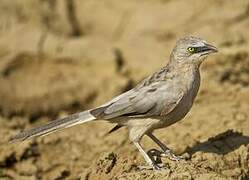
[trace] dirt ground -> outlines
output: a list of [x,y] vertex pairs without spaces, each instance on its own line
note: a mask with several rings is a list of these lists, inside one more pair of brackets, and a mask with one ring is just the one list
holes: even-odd
[[[88,180],[111,179],[149,180],[160,179],[249,179],[249,1],[241,0],[232,1],[224,0],[211,0],[207,1],[193,0],[128,0],[124,1],[108,0],[99,1],[95,0],[36,0],[0,0],[0,6],[0,179],[32,180],[37,179],[77,179]],[[41,138],[34,139],[20,144],[8,144],[8,139],[14,134],[22,130],[42,124],[58,118],[96,106],[131,88],[138,82],[168,62],[169,54],[177,39],[186,35],[196,35],[219,47],[219,53],[211,56],[205,61],[201,69],[202,75],[201,88],[193,108],[184,120],[164,129],[156,131],[156,135],[177,154],[183,154],[187,159],[177,163],[165,158],[160,159],[166,167],[163,171],[139,170],[138,165],[145,165],[144,160],[129,140],[125,127],[109,135],[105,134],[114,126],[103,121],[89,123],[75,127]],[[159,149],[156,145],[145,137],[142,141],[147,150]]]

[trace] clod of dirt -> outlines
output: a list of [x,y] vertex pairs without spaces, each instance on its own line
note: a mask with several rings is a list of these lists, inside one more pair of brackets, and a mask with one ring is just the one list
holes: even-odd
[[101,172],[103,168],[104,169],[104,173],[108,174],[108,172],[109,174],[115,165],[117,160],[116,157],[117,159],[117,155],[113,153],[109,153],[109,154],[106,155],[106,154],[101,157],[100,158],[97,163],[97,167],[96,171],[98,172],[100,170]]
[[26,143],[20,144],[18,149],[14,149],[14,145],[10,146],[11,145],[6,145],[6,142],[2,142],[0,146],[1,147],[0,158],[0,167],[4,168],[8,167],[12,167],[14,166],[16,162],[25,160],[30,158],[37,157],[39,154],[36,144],[28,143]]
[[108,152],[110,153],[105,153],[101,155],[98,159],[95,160],[92,164],[81,176],[82,179],[119,179],[121,174],[129,172],[134,172],[135,168],[134,163],[132,159],[132,157],[126,158],[128,157],[122,157],[118,156],[112,152]]
[[[45,171],[42,175],[44,179],[48,179],[61,180],[67,179],[68,175],[69,177],[71,173],[66,166],[62,165],[61,165],[57,164],[59,165],[53,166]],[[37,174],[38,178],[40,176],[39,171]]]

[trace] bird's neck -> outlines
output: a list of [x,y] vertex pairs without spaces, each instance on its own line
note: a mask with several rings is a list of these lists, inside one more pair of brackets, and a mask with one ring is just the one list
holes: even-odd
[[174,61],[169,61],[169,63],[167,65],[168,67],[176,72],[181,73],[185,73],[189,72],[193,73],[197,72],[198,74],[199,70],[200,64],[190,63],[184,62],[186,63]]
[[169,63],[167,66],[173,74],[172,76],[175,77],[176,82],[182,90],[184,90],[185,93],[189,92],[194,87],[198,87],[198,88],[194,88],[195,90],[193,96],[194,98],[196,95],[200,84],[200,74],[199,67],[198,65],[190,64],[185,64],[181,63],[177,64],[173,64]]

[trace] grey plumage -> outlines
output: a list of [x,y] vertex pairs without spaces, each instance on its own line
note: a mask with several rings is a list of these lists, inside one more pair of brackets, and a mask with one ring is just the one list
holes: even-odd
[[13,143],[19,141],[23,141],[29,138],[34,137],[47,135],[53,132],[79,124],[94,120],[95,119],[88,111],[84,111],[84,112],[73,114],[67,117],[60,119],[55,120],[45,125],[28,130],[20,133],[10,139],[10,142]]
[[12,138],[12,141],[21,141],[31,137],[44,135],[71,126],[94,120],[102,119],[119,124],[110,131],[116,130],[123,126],[127,126],[129,130],[129,138],[139,150],[149,165],[155,169],[160,169],[159,165],[155,164],[153,160],[149,157],[140,144],[141,137],[146,134],[155,142],[159,145],[166,155],[175,160],[179,160],[179,158],[175,155],[151,133],[156,129],[166,127],[180,120],[188,113],[191,108],[198,91],[200,83],[200,78],[199,67],[207,55],[211,53],[217,52],[217,48],[207,43],[202,39],[194,37],[186,37],[179,40],[176,45],[171,54],[169,62],[167,65],[144,80],[132,89],[116,97],[110,101],[97,108],[72,115],[68,117],[51,122],[50,124],[22,132]]

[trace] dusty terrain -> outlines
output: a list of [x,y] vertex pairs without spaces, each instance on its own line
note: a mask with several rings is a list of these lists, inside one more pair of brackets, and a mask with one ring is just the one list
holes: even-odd
[[[0,5],[0,136],[0,179],[84,179],[88,180],[109,179],[221,179],[249,179],[249,1],[241,0],[232,1],[222,0],[199,1],[195,0],[128,0],[124,1],[106,0],[102,1],[94,0],[65,0],[61,1],[47,0],[34,1],[30,0],[1,0]],[[8,139],[14,134],[24,129],[36,126],[66,115],[96,106],[134,86],[140,80],[167,63],[170,51],[178,38],[189,34],[199,36],[218,46],[220,51],[206,60],[202,67],[202,85],[193,109],[184,120],[168,128],[157,131],[157,136],[178,154],[183,154],[188,160],[177,163],[164,158],[160,159],[167,167],[164,171],[138,170],[138,166],[145,163],[141,156],[127,138],[127,130],[124,128],[109,135],[105,134],[114,126],[103,121],[90,123],[75,127],[41,138],[35,139],[19,144],[8,144]],[[159,148],[145,137],[142,141],[147,150]]]

